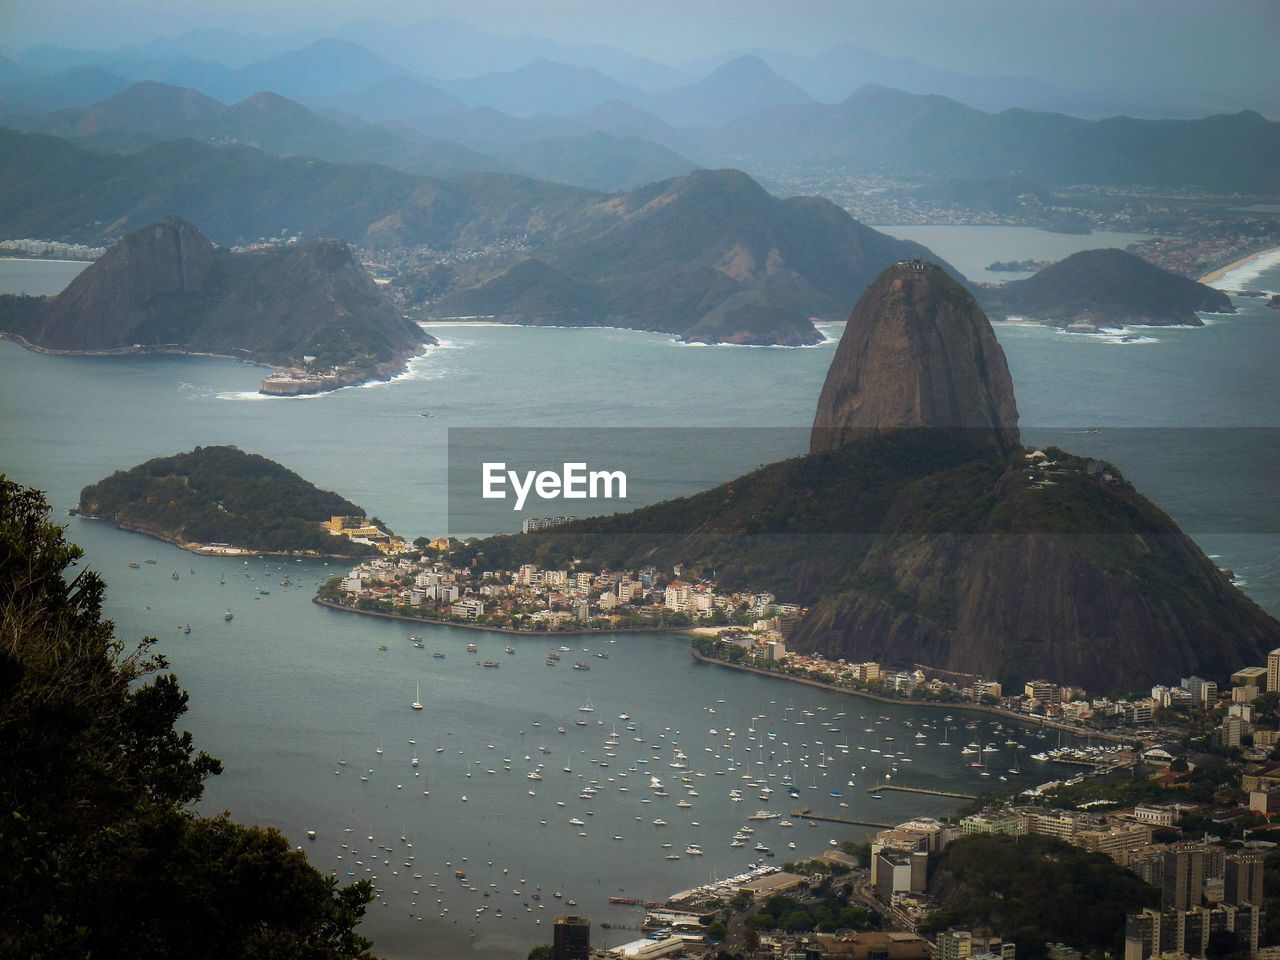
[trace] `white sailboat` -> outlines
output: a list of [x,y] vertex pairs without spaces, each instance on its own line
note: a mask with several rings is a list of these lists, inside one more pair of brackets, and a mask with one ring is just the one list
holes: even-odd
[[416,682],[415,689],[415,698],[411,705],[411,708],[416,711],[422,711],[423,706],[420,700],[420,682]]

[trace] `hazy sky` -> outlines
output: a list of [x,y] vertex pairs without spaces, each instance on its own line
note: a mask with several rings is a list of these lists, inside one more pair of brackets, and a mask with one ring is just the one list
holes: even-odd
[[504,35],[537,34],[567,41],[608,43],[667,62],[764,45],[813,53],[838,41],[850,41],[886,54],[910,57],[933,66],[972,73],[1036,76],[1065,86],[1094,87],[1118,84],[1136,88],[1248,89],[1279,86],[1280,4],[1277,0],[834,0],[476,0],[227,0],[218,3],[183,0],[0,0],[0,42],[10,49],[37,43],[100,48],[174,35],[194,27],[228,27],[252,32],[296,34],[309,40],[356,18],[410,22],[449,16]]

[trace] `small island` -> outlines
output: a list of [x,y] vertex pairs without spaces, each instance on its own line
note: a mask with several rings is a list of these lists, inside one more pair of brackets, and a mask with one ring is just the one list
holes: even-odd
[[1078,333],[1097,333],[1104,329],[1131,326],[1204,326],[1197,312],[1230,313],[1236,312],[1228,294],[1157,266],[1134,254],[1118,249],[1083,250],[1043,269],[1027,279],[1011,281],[985,291],[986,308],[994,318],[1020,317]]
[[111,521],[122,529],[144,533],[196,552],[224,554],[253,553],[317,556],[362,557],[404,549],[404,544],[375,519],[364,521],[365,511],[336,493],[320,489],[278,463],[256,454],[246,453],[233,446],[208,446],[172,456],[152,459],[129,470],[118,472],[82,489],[76,515]]
[[409,359],[437,340],[399,313],[342,240],[322,239],[237,253],[215,245],[191,224],[177,217],[169,217],[127,234],[56,297],[0,296],[0,333],[36,351],[60,354],[113,355],[148,353],[180,353],[224,356],[278,368],[276,373],[262,381],[260,392],[273,395],[316,393],[375,380],[387,380],[404,371]]
[[1051,260],[1023,259],[1025,260],[994,261],[985,268],[989,271],[994,272],[1037,272],[1055,263]]

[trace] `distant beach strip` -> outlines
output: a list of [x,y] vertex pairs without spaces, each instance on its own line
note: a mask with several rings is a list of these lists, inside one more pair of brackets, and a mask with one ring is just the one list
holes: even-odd
[[[1229,288],[1234,289],[1257,278],[1262,271],[1280,265],[1280,247],[1271,247],[1248,255],[1207,273],[1199,278],[1199,282],[1223,289]],[[1231,282],[1225,283],[1227,276],[1237,274],[1231,278]]]

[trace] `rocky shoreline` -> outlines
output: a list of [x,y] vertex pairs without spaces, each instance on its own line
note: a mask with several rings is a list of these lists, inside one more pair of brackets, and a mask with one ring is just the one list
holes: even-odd
[[81,350],[49,347],[36,344],[19,334],[0,330],[0,340],[9,340],[32,352],[52,356],[83,357],[178,356],[231,360],[274,371],[260,382],[259,393],[269,396],[285,397],[313,395],[373,382],[388,382],[407,372],[409,360],[424,354],[430,343],[423,343],[417,350],[403,353],[384,363],[337,372],[315,374],[291,373],[286,369],[243,356],[162,346],[154,347],[143,345],[97,350]]
[[312,395],[334,391],[345,387],[374,382],[388,382],[407,372],[409,360],[425,353],[430,343],[423,343],[417,350],[403,352],[390,360],[373,366],[321,373],[307,373],[299,371],[278,370],[260,382],[259,393],[267,396],[288,397]]

